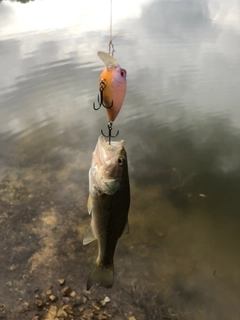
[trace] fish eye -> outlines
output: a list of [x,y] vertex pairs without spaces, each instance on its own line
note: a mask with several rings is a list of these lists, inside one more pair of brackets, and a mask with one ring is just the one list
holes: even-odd
[[126,77],[127,73],[125,69],[121,69],[121,72],[120,73],[122,77]]
[[120,157],[119,159],[118,157],[118,161],[119,165],[123,165],[124,161],[124,159]]

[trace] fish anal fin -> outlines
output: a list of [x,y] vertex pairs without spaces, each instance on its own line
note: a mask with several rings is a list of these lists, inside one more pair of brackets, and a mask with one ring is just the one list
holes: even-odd
[[96,240],[96,238],[92,229],[91,225],[90,225],[87,230],[84,236],[83,243],[83,245],[86,245],[90,243],[95,240]]
[[89,276],[87,283],[87,290],[90,290],[94,285],[103,287],[107,288],[111,288],[113,286],[114,278],[114,269],[113,264],[109,266],[106,267],[106,266],[95,264]]
[[92,197],[89,195],[87,204],[88,212],[91,216],[92,210],[92,205],[93,207],[92,202]]
[[129,232],[129,226],[128,221],[127,221],[123,231],[123,234],[128,234]]

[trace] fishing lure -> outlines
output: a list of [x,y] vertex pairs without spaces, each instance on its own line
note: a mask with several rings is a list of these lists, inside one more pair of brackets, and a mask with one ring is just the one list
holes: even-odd
[[107,113],[109,121],[114,121],[116,118],[122,106],[124,99],[126,91],[126,78],[127,74],[126,70],[121,68],[117,60],[113,57],[105,52],[99,51],[98,54],[99,58],[105,63],[105,67],[100,76],[99,81],[99,94],[98,98],[99,106],[100,107],[96,108],[94,103],[94,109],[97,110],[102,106],[106,108]]

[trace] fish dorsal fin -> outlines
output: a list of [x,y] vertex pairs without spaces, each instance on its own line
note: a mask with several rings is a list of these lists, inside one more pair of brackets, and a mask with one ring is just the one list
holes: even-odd
[[119,66],[118,62],[115,58],[108,54],[104,52],[100,51],[97,52],[99,53],[97,53],[99,57],[104,63],[108,69],[113,69],[118,67]]
[[87,230],[84,236],[83,243],[83,245],[86,245],[90,243],[95,240],[96,240],[96,238],[93,232],[91,225],[90,225]]
[[128,220],[123,231],[123,234],[128,234],[129,232],[129,227]]

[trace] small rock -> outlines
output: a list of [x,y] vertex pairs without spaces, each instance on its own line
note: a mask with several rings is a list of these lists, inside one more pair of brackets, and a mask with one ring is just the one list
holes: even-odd
[[46,291],[47,296],[48,295],[51,295],[52,294],[52,290],[50,289]]
[[57,317],[62,318],[64,318],[64,320],[67,316],[67,314],[64,310],[60,309],[57,313]]
[[62,291],[62,295],[65,296],[69,296],[72,291],[70,287],[67,286],[63,288]]
[[27,302],[23,302],[22,304],[17,307],[17,311],[21,313],[23,313],[27,311],[28,309],[29,311],[29,304]]
[[6,286],[7,284],[10,288],[12,286],[12,282],[10,281],[6,282]]
[[109,297],[106,296],[104,299],[104,302],[107,303],[111,301]]
[[69,300],[69,298],[64,296],[63,298],[62,296],[62,300],[64,303],[65,304],[69,303],[70,298]]
[[28,302],[24,302],[23,305],[23,309],[26,310],[29,308],[29,303]]
[[35,301],[35,304],[39,307],[41,307],[43,304],[42,300],[38,299]]
[[10,269],[8,270],[12,271],[16,269],[18,267],[14,264],[8,268]]
[[35,316],[31,319],[34,320],[39,320],[40,319],[39,316]]
[[109,297],[106,296],[103,300],[100,300],[100,302],[103,308],[106,304],[107,303],[111,301]]
[[110,298],[106,296],[104,299],[105,300],[100,300],[101,305],[103,306],[107,305],[105,304],[110,302]]
[[131,318],[130,316],[128,320],[135,320],[137,319],[133,316],[131,316]]
[[72,291],[70,294],[70,296],[73,298],[77,296],[75,295],[77,295],[75,291]]
[[81,312],[84,311],[84,307],[79,307],[79,309],[77,309]]
[[87,320],[94,319],[93,317],[94,315],[93,311],[90,309],[86,309],[83,316],[82,317],[82,318]]
[[53,302],[57,300],[56,296],[52,295],[51,296],[50,294],[49,299]]
[[106,304],[103,300],[100,300],[100,303],[103,308]]
[[72,311],[72,306],[70,305],[66,305],[62,307],[62,311],[63,309],[66,313],[70,314],[74,313]]
[[64,285],[65,283],[65,279],[58,279],[58,282],[60,286]]
[[84,296],[89,295],[90,295],[91,292],[86,290],[85,288],[83,291],[83,295],[86,295]]
[[100,309],[97,305],[93,305],[93,308],[96,310],[100,310]]
[[52,305],[49,309],[45,320],[54,320],[57,314],[57,307]]
[[81,297],[77,295],[75,299],[75,304],[81,304],[82,302],[82,298]]
[[82,300],[84,304],[87,302],[87,298],[85,297],[84,296]]

